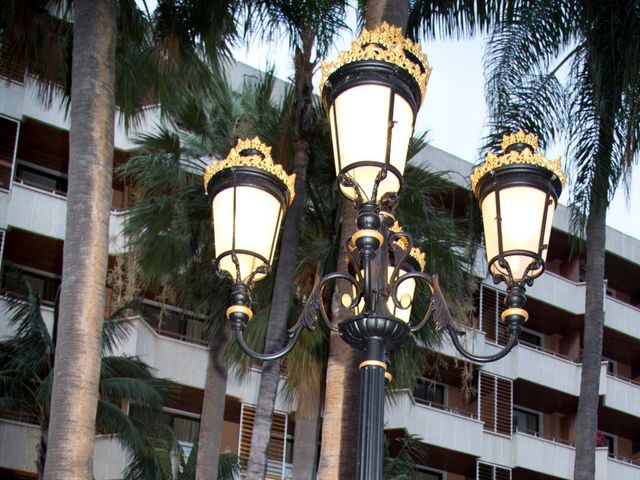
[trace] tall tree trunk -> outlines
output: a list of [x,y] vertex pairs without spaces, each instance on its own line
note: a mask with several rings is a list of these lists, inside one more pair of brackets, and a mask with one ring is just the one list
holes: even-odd
[[603,309],[604,299],[604,269],[606,230],[606,203],[597,203],[590,211],[587,224],[586,304],[585,308],[584,339],[580,393],[576,421],[576,447],[574,473],[574,480],[593,480],[595,469],[595,454],[598,418],[599,387],[603,338],[604,313]]
[[365,23],[367,29],[373,29],[386,21],[388,23],[392,25],[399,26],[405,29],[407,24],[408,18],[409,4],[408,0],[368,0],[366,6]]
[[[296,175],[294,200],[288,210],[284,221],[280,253],[275,274],[275,279],[264,351],[271,352],[279,350],[284,346],[299,243],[301,221],[304,210],[306,174],[310,153],[310,125],[313,87],[311,82],[314,64],[310,61],[311,51],[316,37],[309,31],[304,37],[302,50],[296,48],[295,61],[295,94],[293,119],[295,131],[295,147],[293,171]],[[263,362],[258,400],[252,435],[249,463],[247,469],[247,477],[256,480],[265,477],[268,459],[267,452],[271,429],[272,419],[280,376],[281,360]]]
[[[359,400],[359,377],[357,368],[360,352],[343,342],[337,333],[331,331],[329,358],[327,368],[322,430],[321,453],[317,480],[353,479],[356,474],[356,462]],[[356,211],[350,201],[343,199],[342,207],[343,219],[341,234],[341,247],[338,258],[343,260],[346,256],[344,242],[356,232]],[[344,308],[342,301],[343,294],[352,294],[350,285],[337,284],[332,300],[332,322],[338,323],[350,316],[350,311]],[[338,271],[346,273],[346,262],[339,260]]]
[[218,466],[224,416],[227,376],[228,369],[224,356],[225,348],[230,337],[230,325],[226,322],[209,345],[209,352],[199,434],[198,439],[198,449],[196,469],[196,480],[217,480]]
[[69,178],[60,311],[51,405],[47,455],[44,478],[48,480],[90,480],[93,475],[93,454],[101,352],[101,338],[104,315],[104,295],[108,255],[108,234],[112,189],[115,102],[114,97],[115,74],[116,0],[75,0],[74,8],[72,82],[71,93]]
[[583,353],[580,392],[576,421],[576,447],[574,467],[574,480],[593,480],[595,470],[595,453],[598,422],[599,386],[602,355],[604,319],[604,294],[606,235],[606,211],[608,206],[607,191],[607,182],[602,177],[601,158],[610,158],[611,152],[612,138],[608,138],[607,144],[602,148],[604,155],[596,155],[597,166],[587,222],[586,237],[586,250],[587,260],[585,276],[586,284],[586,297],[583,339]]
[[[359,386],[360,382],[357,366],[360,359],[360,353],[343,342],[338,335],[332,332],[331,336],[325,395],[320,464],[318,474],[318,480],[350,479],[356,476],[356,457],[359,401]],[[368,0],[366,8],[366,19],[365,28],[372,30],[385,21],[405,30],[408,16],[408,0]],[[356,213],[350,201],[343,200],[343,219],[341,237],[343,243],[355,233],[356,225]],[[344,293],[351,294],[350,287],[344,291],[338,286],[332,300],[332,311],[334,324],[342,320],[350,313],[342,306],[342,297]],[[346,273],[346,263],[340,260],[338,271]],[[342,247],[339,258],[345,258],[346,253]]]
[[296,413],[295,422],[295,438],[293,456],[293,473],[295,478],[306,479],[316,479],[316,472],[318,443],[320,431],[321,398],[315,394],[307,395],[303,393],[298,396],[299,405],[305,405],[304,413],[300,407]]

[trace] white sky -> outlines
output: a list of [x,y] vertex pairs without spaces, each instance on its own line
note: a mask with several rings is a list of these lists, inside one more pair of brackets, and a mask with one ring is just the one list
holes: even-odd
[[[484,95],[484,80],[482,64],[484,45],[482,39],[468,40],[443,40],[429,41],[422,44],[433,70],[428,84],[426,96],[418,116],[416,131],[429,130],[428,139],[432,145],[473,163],[477,163],[486,117],[486,107]],[[283,36],[283,41],[267,43],[254,41],[249,45],[241,45],[231,50],[234,58],[256,68],[264,70],[268,65],[274,65],[276,77],[287,79],[293,76],[293,65],[288,44]],[[640,239],[640,165],[633,174],[630,199],[626,201],[623,187],[619,188],[609,210],[607,222],[609,226]],[[326,57],[331,60],[338,51],[348,49],[355,35],[347,31],[336,42],[335,49]],[[548,157],[555,157],[563,153],[563,148],[556,147],[546,152]],[[352,11],[347,18],[347,22],[355,32],[355,16]],[[567,204],[569,186],[562,195],[561,202]],[[317,86],[319,74],[314,77]]]

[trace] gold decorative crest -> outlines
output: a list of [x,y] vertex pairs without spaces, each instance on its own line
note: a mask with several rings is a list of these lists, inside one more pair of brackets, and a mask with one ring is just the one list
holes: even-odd
[[[252,139],[240,139],[235,147],[231,149],[225,160],[218,160],[206,167],[204,177],[204,185],[205,191],[210,180],[214,175],[227,168],[245,166],[257,168],[265,171],[279,178],[286,186],[290,193],[290,203],[292,202],[295,194],[295,174],[289,175],[280,164],[274,164],[271,154],[271,147],[263,143],[257,136]],[[246,150],[255,150],[261,153],[264,157],[256,154],[250,155],[243,155],[242,152]]]
[[474,169],[471,175],[471,185],[472,189],[477,196],[478,193],[476,188],[480,179],[490,172],[501,167],[514,164],[529,164],[538,166],[547,169],[557,176],[564,188],[566,185],[566,176],[562,168],[560,156],[552,160],[547,158],[541,153],[537,151],[538,147],[538,136],[531,134],[526,134],[521,130],[516,133],[503,136],[502,147],[503,150],[509,146],[518,143],[524,143],[531,146],[534,150],[527,148],[520,152],[514,151],[501,155],[497,155],[488,151],[485,162]]
[[539,140],[537,135],[533,134],[526,134],[522,128],[518,132],[511,134],[507,134],[503,136],[503,139],[501,144],[501,148],[503,151],[510,146],[519,143],[523,143],[531,146],[534,151],[538,149],[539,145]]
[[[417,261],[420,267],[421,271],[424,271],[426,264],[426,257],[425,253],[421,251],[418,247],[412,247],[409,255]],[[393,242],[403,250],[406,250],[408,246],[408,242],[406,238],[400,237]],[[400,233],[404,231],[397,220],[389,229],[391,231],[395,233]]]
[[[403,36],[401,28],[392,26],[385,22],[372,31],[364,29],[362,33],[352,44],[351,50],[340,52],[337,59],[331,62],[323,62],[320,84],[320,92],[321,96],[328,77],[341,67],[352,62],[367,60],[378,60],[394,64],[405,70],[414,77],[420,88],[423,100],[426,92],[426,87],[431,71],[426,54],[422,52],[420,45]],[[424,70],[418,65],[408,58],[406,52],[412,54],[421,64]]]
[[410,256],[415,259],[418,263],[421,271],[425,271],[424,270],[426,266],[426,254],[419,249],[418,247],[413,247],[410,252]]

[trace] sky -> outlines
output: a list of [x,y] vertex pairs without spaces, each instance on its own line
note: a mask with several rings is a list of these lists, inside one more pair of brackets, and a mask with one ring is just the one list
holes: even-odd
[[[484,92],[483,60],[484,40],[480,38],[471,40],[431,40],[421,44],[433,70],[427,88],[427,92],[416,122],[416,132],[428,130],[429,144],[476,164],[480,158],[479,148],[485,132],[486,108]],[[252,41],[249,45],[239,45],[232,49],[232,54],[235,59],[261,70],[273,65],[277,77],[286,80],[293,76],[293,66],[288,44],[285,40],[277,42]],[[640,164],[629,181],[629,199],[625,194],[625,188],[620,186],[610,206],[607,222],[609,226],[640,240]],[[348,50],[355,34],[346,30],[326,57],[331,60],[342,50]],[[562,155],[565,169],[564,146],[556,145],[547,150],[546,154],[550,159]],[[566,205],[569,200],[570,184],[563,193],[560,202]],[[346,21],[355,30],[355,15],[351,11]],[[314,77],[317,94],[318,73]]]

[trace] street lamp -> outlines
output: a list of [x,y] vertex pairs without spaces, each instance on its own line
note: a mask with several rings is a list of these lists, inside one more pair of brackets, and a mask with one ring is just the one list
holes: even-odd
[[[293,195],[293,178],[272,162],[269,149],[257,140],[240,141],[225,161],[215,162],[206,170],[205,187],[212,202],[217,269],[234,281],[227,313],[240,348],[250,357],[260,360],[280,359],[295,346],[303,327],[314,331],[318,319],[347,343],[362,352],[358,445],[357,480],[382,480],[384,429],[384,391],[388,353],[404,344],[406,340],[430,322],[441,335],[446,330],[459,353],[475,362],[490,362],[506,356],[515,345],[528,314],[523,308],[526,302],[525,287],[543,272],[554,208],[565,180],[559,161],[546,160],[537,149],[537,137],[520,132],[505,137],[500,155],[488,154],[486,162],[474,170],[471,183],[483,213],[489,270],[496,283],[505,281],[507,288],[503,317],[511,336],[505,348],[491,356],[478,356],[466,351],[458,338],[461,334],[450,313],[436,275],[424,272],[425,256],[413,245],[412,236],[397,225],[394,210],[402,181],[409,140],[430,72],[427,59],[418,46],[403,37],[400,29],[385,24],[373,31],[364,31],[349,51],[341,53],[336,61],[322,66],[321,96],[331,124],[337,178],[341,193],[357,207],[356,233],[344,242],[349,272],[328,273],[315,285],[298,322],[289,331],[289,342],[281,351],[260,353],[249,348],[242,334],[251,317],[251,285],[268,274],[283,215]],[[341,301],[352,315],[334,325],[324,307],[330,296],[324,292],[337,281],[349,286]],[[416,324],[409,319],[418,281],[423,281],[432,294],[426,315]]]

